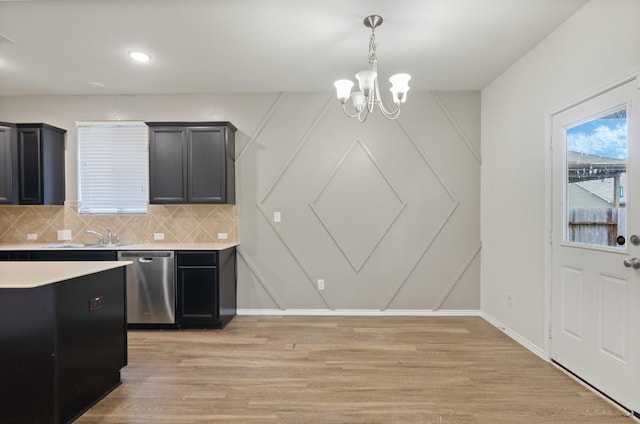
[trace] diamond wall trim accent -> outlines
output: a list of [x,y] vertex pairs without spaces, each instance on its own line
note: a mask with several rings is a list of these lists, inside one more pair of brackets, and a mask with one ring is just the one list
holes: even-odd
[[262,131],[268,123],[274,111],[275,111],[286,94],[282,91],[276,98],[263,117],[255,131],[241,151],[236,155],[235,160],[239,161],[244,154],[253,143],[260,135]]
[[244,249],[240,244],[236,248],[237,253],[243,260],[262,286],[279,309],[283,310],[285,309],[282,305],[282,303],[275,292],[270,286],[267,281],[261,273],[257,266],[254,264],[249,255],[247,255]]
[[460,137],[464,142],[467,147],[476,159],[478,164],[482,164],[481,154],[470,141],[461,127],[453,115],[446,106],[441,98],[437,93],[433,92],[432,95],[433,97],[439,105],[443,112],[449,120],[452,125],[458,133]]
[[459,270],[456,274],[451,280],[449,284],[440,297],[437,301],[433,308],[434,311],[440,310],[440,309],[448,297],[454,289],[471,264],[480,252],[482,246],[480,240],[471,252],[466,261],[462,265]]
[[[356,138],[347,149],[345,153],[338,163],[333,172],[331,173],[314,199],[309,205],[314,214],[352,267],[357,274],[367,262],[380,243],[384,238],[396,221],[406,206],[406,202],[402,198],[391,182],[372,155],[369,149],[360,139]],[[400,203],[399,207],[392,219],[364,257],[364,259],[359,263],[347,253],[339,241],[337,235],[331,231],[330,227],[321,215],[316,204],[343,165],[348,156],[352,153],[356,145],[360,145],[370,160],[391,189],[397,199]]]

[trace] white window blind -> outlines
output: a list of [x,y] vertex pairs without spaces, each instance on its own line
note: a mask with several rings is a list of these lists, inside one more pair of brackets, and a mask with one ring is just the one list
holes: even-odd
[[78,209],[80,214],[139,214],[147,212],[148,194],[148,128],[144,122],[118,121],[120,122],[77,122],[78,138]]

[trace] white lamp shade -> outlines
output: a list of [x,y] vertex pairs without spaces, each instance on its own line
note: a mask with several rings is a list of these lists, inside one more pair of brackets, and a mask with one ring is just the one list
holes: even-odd
[[338,99],[343,102],[349,98],[351,94],[351,90],[354,85],[352,81],[344,79],[340,80],[334,81],[334,87],[336,88],[337,94]]
[[408,82],[411,78],[410,74],[402,73],[392,75],[389,79],[392,85],[392,89],[396,90],[398,92],[405,92],[409,90]]
[[409,88],[407,87],[406,91],[400,91],[395,88],[396,87],[391,87],[390,90],[392,94],[394,103],[396,104],[405,103],[406,101],[407,95]]
[[363,92],[365,96],[369,96],[370,91],[374,89],[375,80],[377,76],[377,72],[370,70],[365,70],[357,73],[356,77],[359,83],[359,89]]
[[359,112],[364,107],[365,103],[365,97],[363,92],[359,91],[355,92],[353,92],[352,96],[352,100],[354,108]]

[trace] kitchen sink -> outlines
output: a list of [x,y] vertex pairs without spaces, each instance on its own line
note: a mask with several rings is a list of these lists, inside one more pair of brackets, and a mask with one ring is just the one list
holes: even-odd
[[95,244],[85,245],[85,247],[90,248],[117,248],[136,245],[134,244],[136,243],[120,243],[116,244]]
[[49,245],[44,248],[58,248],[63,249],[68,248],[66,249],[77,248],[91,248],[89,249],[98,248],[117,248],[136,245],[134,243],[130,243],[108,244],[94,244],[72,243],[63,244]]

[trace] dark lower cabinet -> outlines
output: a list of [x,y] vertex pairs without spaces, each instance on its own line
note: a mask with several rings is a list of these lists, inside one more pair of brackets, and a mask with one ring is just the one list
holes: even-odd
[[[236,248],[233,247],[218,251],[177,251],[176,310],[176,323],[169,325],[144,325],[132,324],[129,328],[224,328],[236,315],[237,269]],[[0,252],[0,261],[117,261],[117,250],[66,250],[53,250],[9,251]]]
[[4,251],[0,253],[0,261],[26,261],[30,260],[31,252],[27,251]]
[[177,251],[177,297],[176,318],[181,328],[223,328],[236,314],[236,247],[218,251]]
[[33,250],[31,251],[10,251],[0,252],[0,261],[117,261],[117,252],[109,250],[100,251],[90,250]]
[[117,251],[111,250],[63,250],[44,250],[42,251],[33,251],[29,252],[29,260],[34,261],[117,261]]
[[72,421],[120,384],[120,371],[127,363],[127,345],[125,299],[125,267],[120,267],[31,289],[0,289],[0,340],[3,346],[0,350],[0,393],[2,393],[0,423],[66,423]]

